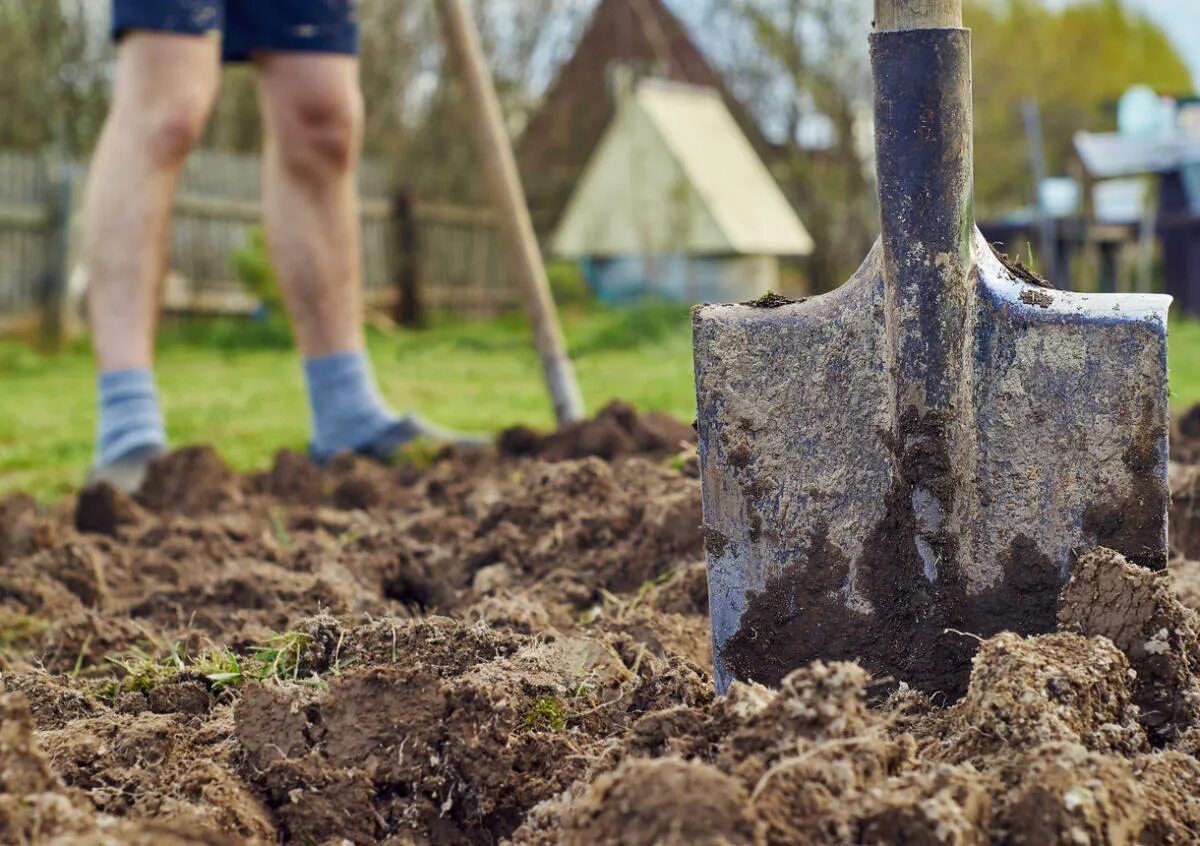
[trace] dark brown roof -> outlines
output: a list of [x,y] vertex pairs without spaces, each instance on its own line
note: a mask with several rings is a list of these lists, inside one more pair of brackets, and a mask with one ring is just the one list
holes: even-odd
[[517,144],[517,157],[538,234],[547,236],[557,222],[577,182],[614,113],[614,100],[610,87],[610,69],[625,64],[640,74],[718,88],[743,131],[762,155],[769,149],[758,127],[733,98],[678,19],[658,0],[602,0],[590,21],[571,59],[564,63],[538,111],[534,113]]

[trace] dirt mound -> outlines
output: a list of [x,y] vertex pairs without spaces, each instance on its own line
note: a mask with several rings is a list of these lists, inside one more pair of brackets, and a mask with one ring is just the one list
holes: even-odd
[[[446,450],[389,468],[346,454],[320,469],[285,451],[266,472],[238,477],[205,448],[160,458],[134,500],[98,487],[50,509],[20,495],[0,501],[0,842],[47,844],[511,844],[537,846],[563,843],[898,844],[1191,843],[1200,831],[1200,726],[1195,687],[1200,564],[1177,558],[1168,575],[1153,574],[1103,550],[1083,556],[1060,599],[1059,632],[1027,639],[1004,633],[979,643],[967,696],[953,706],[909,688],[890,691],[853,662],[816,662],[785,675],[778,689],[738,683],[720,700],[712,692],[706,577],[694,453],[678,454],[688,428],[614,406],[590,423],[549,436],[510,437],[508,452]],[[1176,514],[1191,495],[1182,483],[1175,488]],[[1193,549],[1194,538],[1176,534],[1175,549]]]
[[1141,750],[1145,742],[1133,701],[1128,660],[1109,640],[1062,633],[1023,638],[1007,632],[984,641],[976,655],[966,696],[948,710],[950,758],[973,761],[985,756],[1032,749],[1048,742],[1069,742],[1102,752],[1133,753]]
[[236,503],[241,499],[236,478],[211,446],[196,446],[182,449],[152,459],[137,497],[140,503],[155,512],[188,515],[198,515],[212,511],[227,503]]
[[747,793],[739,782],[708,764],[670,759],[627,761],[613,773],[601,776],[572,808],[560,842],[565,846],[589,846],[602,843],[622,843],[631,846],[753,846],[765,842],[751,813]]
[[512,456],[534,456],[553,461],[594,457],[610,460],[630,455],[661,456],[679,453],[687,444],[695,443],[695,429],[659,412],[639,413],[627,403],[613,400],[592,419],[569,424],[551,433],[541,434],[527,427],[515,427],[502,432],[499,441],[500,452]]

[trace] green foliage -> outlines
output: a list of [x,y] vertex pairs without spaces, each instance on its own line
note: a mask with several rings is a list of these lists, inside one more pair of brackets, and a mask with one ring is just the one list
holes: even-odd
[[1164,94],[1184,95],[1194,91],[1190,72],[1164,32],[1149,19],[1114,0],[1090,0],[1051,10],[1040,0],[968,0],[964,5],[965,24],[973,29],[976,187],[980,218],[999,214],[1034,201],[1028,150],[1020,110],[1021,101],[1030,99],[1039,105],[1050,174],[1066,174],[1074,133],[1080,130],[1111,130],[1115,128],[1115,101],[1132,84],[1145,84]]
[[247,350],[291,350],[294,345],[290,324],[282,311],[269,311],[263,317],[257,318],[231,316],[193,317],[167,321],[160,331],[157,341],[159,351],[174,347],[206,347],[221,351],[227,357]]
[[260,680],[271,678],[282,680],[298,681],[300,666],[305,650],[311,645],[312,639],[310,635],[296,631],[272,634],[265,645],[252,648],[253,659],[258,664],[253,676]]
[[69,155],[81,155],[89,151],[103,119],[106,107],[109,67],[95,58],[96,43],[88,43],[96,27],[89,25],[89,0],[59,0],[48,2],[6,0],[0,3],[0,64],[5,70],[0,76],[0,100],[4,105],[4,118],[0,123],[0,149],[39,153],[51,146]]
[[545,696],[535,698],[529,711],[522,722],[521,730],[529,732],[556,732],[565,730],[567,726],[568,713],[566,708],[557,698]]
[[1200,401],[1200,321],[1175,320],[1170,323],[1168,348],[1169,354],[1170,400],[1172,409],[1176,414],[1181,413]]
[[204,677],[210,683],[214,690],[220,690],[227,687],[238,687],[246,680],[247,676],[237,655],[228,649],[211,649],[202,653],[192,664],[193,671]]
[[588,285],[579,264],[575,262],[560,261],[547,264],[547,275],[554,301],[560,307],[581,306],[594,302],[594,294]]
[[100,696],[106,701],[113,703],[124,693],[134,692],[147,693],[162,684],[172,682],[187,668],[177,646],[172,648],[168,657],[163,660],[156,659],[140,648],[134,648],[124,656],[109,656],[106,660],[123,671],[124,675],[120,679],[107,682],[101,687]]
[[245,243],[231,255],[231,260],[236,277],[248,293],[257,299],[271,313],[283,313],[283,303],[281,289],[270,259],[264,229],[260,226],[253,226],[247,230]]
[[187,677],[202,677],[214,691],[239,687],[249,681],[263,682],[273,680],[323,686],[324,682],[316,677],[300,678],[300,668],[305,652],[312,642],[311,636],[303,632],[289,631],[270,635],[265,644],[252,647],[248,657],[240,657],[229,649],[210,648],[193,658],[185,654],[178,643],[171,646],[168,656],[160,660],[138,647],[123,655],[109,656],[106,660],[123,672],[122,677],[103,682],[96,691],[96,697],[113,705],[122,694],[133,692],[148,693],[156,687]]
[[622,350],[632,350],[660,343],[668,337],[690,329],[690,312],[688,307],[677,303],[659,302],[648,302],[635,307],[618,308],[606,307],[597,307],[593,313],[596,319],[589,331],[572,340],[569,346],[571,355],[580,358]]

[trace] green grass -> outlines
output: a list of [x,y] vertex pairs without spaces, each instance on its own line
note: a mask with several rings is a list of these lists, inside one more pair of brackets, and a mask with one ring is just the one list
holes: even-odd
[[1200,401],[1200,321],[1175,321],[1170,326],[1168,342],[1171,393],[1170,398],[1173,412],[1177,414],[1187,410]]
[[[304,632],[290,631],[271,634],[264,644],[251,647],[249,655],[241,657],[227,648],[210,648],[193,658],[184,653],[179,643],[172,644],[166,656],[161,659],[138,647],[122,654],[106,656],[106,661],[120,670],[121,676],[101,682],[94,692],[102,700],[114,705],[122,694],[130,692],[148,693],[155,688],[187,676],[201,676],[215,692],[232,687],[237,688],[250,681],[264,682],[273,680],[323,687],[326,683],[318,677],[300,677],[300,665],[313,638]],[[82,660],[77,664],[74,674],[78,674]],[[335,675],[339,669],[336,664],[332,671]]]
[[[212,443],[232,466],[243,471],[268,466],[277,448],[305,449],[308,423],[300,363],[280,325],[221,320],[166,326],[161,334],[156,370],[172,444]],[[520,423],[549,428],[554,419],[525,320],[515,315],[484,323],[441,321],[425,331],[370,331],[368,342],[383,392],[397,409],[418,409],[435,422],[465,430],[493,432]],[[22,344],[0,342],[0,494],[22,489],[48,501],[76,489],[90,461],[95,423],[94,370],[84,342],[56,356],[41,356]],[[594,308],[565,310],[564,327],[590,411],[619,396],[641,408],[663,410],[689,421],[694,413],[690,347],[690,322],[686,307],[662,305],[634,311]]]
[[[304,449],[308,424],[299,359],[291,349],[285,326],[219,319],[166,326],[160,339],[157,371],[172,443],[213,443],[232,466],[243,471],[267,466],[278,448]],[[518,422],[548,428],[553,421],[526,323],[518,314],[485,323],[441,321],[425,331],[370,331],[369,345],[385,396],[399,409],[418,409],[436,422],[465,430],[494,432]],[[93,364],[83,342],[61,354],[45,357],[16,342],[0,343],[0,494],[21,489],[50,501],[76,488],[90,460],[95,419]],[[570,307],[563,313],[564,327],[589,409],[593,411],[612,398],[624,398],[643,410],[663,410],[689,421],[694,414],[689,318],[685,307],[660,305],[634,310]],[[1200,401],[1200,322],[1174,322],[1170,335],[1172,405],[1178,412]]]

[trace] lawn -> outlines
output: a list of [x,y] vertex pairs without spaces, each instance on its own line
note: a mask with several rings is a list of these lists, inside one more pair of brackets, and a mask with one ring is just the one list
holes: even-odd
[[[266,466],[277,448],[304,449],[308,422],[299,362],[279,325],[218,321],[167,326],[162,333],[157,371],[172,443],[212,443],[239,470]],[[443,322],[422,331],[370,331],[369,344],[384,393],[397,409],[416,408],[439,423],[467,430],[495,431],[520,422],[548,428],[553,419],[524,321],[514,316],[482,324]],[[0,493],[22,489],[49,500],[68,492],[78,484],[89,462],[95,421],[92,363],[83,344],[57,356],[42,356],[17,343],[0,344]],[[681,307],[657,306],[634,311],[602,309],[568,310],[564,315],[565,330],[590,410],[618,396],[643,409],[664,410],[687,420],[694,414],[688,314]],[[1170,340],[1172,403],[1178,412],[1200,400],[1200,323],[1173,323]]]
[[[212,443],[234,468],[249,469],[267,466],[278,448],[305,449],[308,422],[299,357],[290,349],[285,328],[226,320],[165,327],[161,334],[156,371],[172,444]],[[441,322],[422,331],[370,331],[368,341],[383,392],[397,409],[417,409],[440,424],[473,431],[496,431],[519,422],[547,428],[553,424],[553,411],[541,383],[540,366],[524,320],[515,315],[486,323]],[[90,460],[95,421],[94,370],[85,343],[57,356],[41,356],[16,343],[0,343],[0,493],[22,489],[47,500],[56,498],[78,486]],[[564,311],[564,327],[589,410],[594,411],[610,399],[621,397],[644,409],[659,409],[690,420],[694,409],[690,348],[690,321],[686,307],[656,306],[632,312],[593,308]]]

